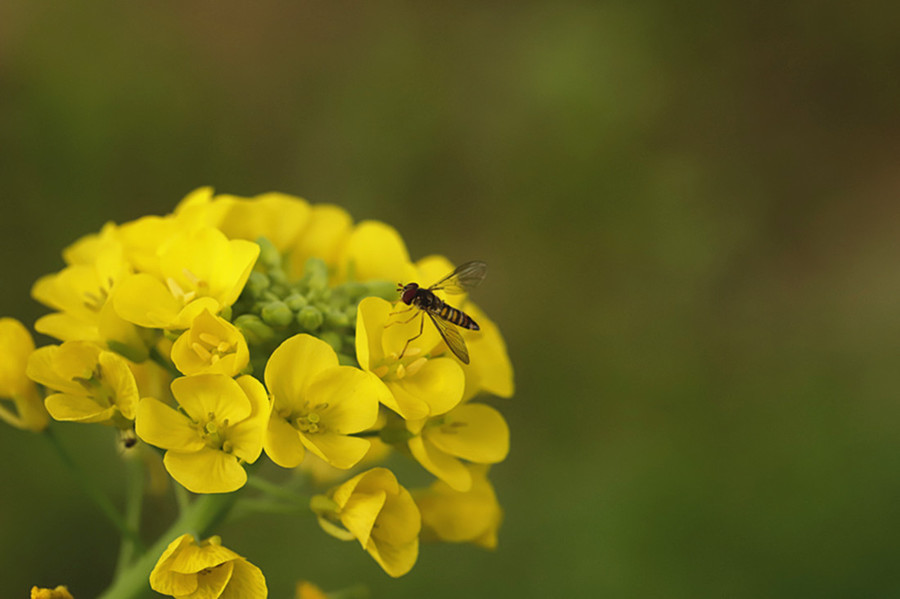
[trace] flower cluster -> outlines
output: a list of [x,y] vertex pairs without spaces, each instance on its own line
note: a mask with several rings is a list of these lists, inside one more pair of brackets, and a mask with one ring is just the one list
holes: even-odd
[[[501,412],[477,398],[486,395],[508,398],[513,394],[512,368],[498,327],[464,294],[434,293],[478,322],[478,330],[459,329],[470,360],[462,362],[422,311],[399,302],[396,283],[416,281],[424,290],[453,270],[453,263],[437,255],[413,262],[400,235],[389,225],[374,221],[355,223],[343,209],[273,192],[252,198],[215,194],[207,187],[190,193],[171,214],[105,226],[64,249],[65,268],[38,279],[31,295],[53,311],[35,322],[35,329],[60,341],[37,349],[26,328],[13,319],[0,319],[0,398],[0,418],[17,427],[42,432],[52,420],[106,425],[118,429],[124,445],[149,454],[163,453],[162,464],[173,480],[196,495],[233,494],[249,484],[273,501],[291,497],[295,478],[339,485],[317,489],[304,500],[329,535],[357,541],[391,577],[406,574],[417,560],[420,539],[494,546],[502,514],[487,476],[488,466],[506,459],[510,433]],[[148,580],[155,590],[168,595],[222,597],[263,597],[267,591],[261,571],[213,538],[198,544],[181,526],[186,515],[151,550],[166,548]],[[409,492],[388,467],[372,467],[394,455],[412,458],[437,480],[429,487]],[[306,476],[281,478],[277,484],[247,472],[264,455],[278,467]],[[234,501],[216,503],[219,513],[234,505]],[[195,516],[208,525],[217,518]]]

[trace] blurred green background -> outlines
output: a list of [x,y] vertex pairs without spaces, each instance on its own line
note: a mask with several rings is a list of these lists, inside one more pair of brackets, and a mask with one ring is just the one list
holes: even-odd
[[[900,557],[900,201],[900,40],[894,3],[544,2],[495,3],[211,2],[67,2],[12,0],[0,4],[0,313],[31,323],[45,311],[27,297],[33,280],[62,266],[60,249],[106,222],[168,212],[185,193],[201,185],[247,196],[274,189],[346,207],[356,219],[382,219],[400,229],[414,258],[441,252],[457,263],[477,257],[490,263],[489,277],[475,299],[502,327],[516,370],[517,396],[496,402],[512,426],[511,456],[491,472],[507,516],[495,554],[467,546],[425,546],[412,573],[392,581],[357,547],[328,539],[310,519],[262,518],[221,530],[227,544],[265,570],[272,597],[289,598],[296,579],[310,578],[329,590],[362,581],[379,597],[711,597],[900,597],[896,563]],[[111,577],[118,539],[40,438],[6,427],[0,435],[0,597],[25,597],[31,585],[68,584],[78,599],[96,596]],[[119,501],[122,474],[105,431],[71,425],[57,428],[82,465]],[[170,505],[148,504],[149,526],[166,526]]]

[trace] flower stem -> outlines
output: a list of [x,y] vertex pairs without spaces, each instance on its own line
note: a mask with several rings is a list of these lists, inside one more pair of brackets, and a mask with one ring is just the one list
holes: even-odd
[[48,440],[60,459],[68,468],[81,489],[116,527],[124,537],[138,548],[142,548],[142,543],[135,530],[131,528],[107,496],[94,485],[86,474],[74,461],[54,432],[49,426],[44,432],[44,437]]
[[[143,463],[138,448],[134,448],[124,455],[126,470],[126,495],[125,518],[126,524],[131,530],[139,531],[140,527],[142,504],[144,489],[144,472]],[[129,537],[122,539],[116,571],[120,572],[125,569],[143,548],[133,542]]]
[[257,476],[250,474],[247,481],[247,486],[257,489],[267,495],[286,500],[292,503],[297,504],[308,505],[309,497],[291,491]]
[[149,584],[149,575],[162,554],[171,542],[184,533],[192,533],[199,540],[224,518],[236,501],[238,493],[202,495],[192,502],[166,532],[138,559],[119,573],[109,588],[101,595],[99,599],[133,599],[146,595],[150,589]]

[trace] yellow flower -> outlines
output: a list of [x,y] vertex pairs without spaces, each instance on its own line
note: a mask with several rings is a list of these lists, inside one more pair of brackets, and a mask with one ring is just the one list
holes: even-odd
[[171,351],[171,358],[178,370],[186,375],[213,373],[235,376],[248,365],[249,353],[246,341],[237,328],[227,321],[212,314],[206,309],[194,318],[190,328],[175,341]]
[[172,392],[180,407],[176,410],[154,398],[143,398],[138,405],[136,423],[136,434],[146,442],[167,450],[163,461],[172,478],[194,493],[223,493],[237,490],[246,483],[247,475],[241,463],[254,463],[261,453],[266,421],[269,416],[270,404],[262,384],[248,374],[235,380],[222,374],[204,374],[179,378],[171,383]]
[[478,465],[469,465],[472,478],[472,485],[470,491],[462,492],[455,490],[440,480],[436,481],[427,489],[412,493],[421,514],[423,526],[423,539],[433,539],[456,543],[471,543],[493,550],[497,545],[497,532],[502,521],[503,514],[498,502],[493,488],[487,478],[488,466]]
[[73,596],[69,592],[66,586],[58,585],[55,589],[44,588],[40,588],[36,586],[32,587],[31,592],[31,599],[73,599]]
[[192,534],[185,534],[171,542],[160,558],[149,576],[151,589],[159,593],[181,599],[264,599],[268,592],[264,575],[260,569],[233,551],[221,545],[221,539],[216,535],[197,544]]
[[185,230],[167,241],[159,250],[160,277],[145,273],[131,274],[121,282],[113,298],[116,311],[126,320],[145,327],[171,329],[187,329],[196,315],[205,309],[216,314],[224,307],[234,303],[247,280],[259,253],[259,245],[245,240],[228,240],[222,232],[210,227],[198,227]]
[[131,274],[131,269],[124,256],[122,244],[114,235],[114,229],[106,227],[103,232],[90,241],[81,241],[64,253],[71,260],[78,260],[59,272],[43,276],[32,286],[32,296],[41,303],[58,311],[40,318],[34,326],[37,331],[64,341],[77,340],[89,341],[109,347],[138,361],[146,360],[147,348],[136,327],[123,319],[112,309],[111,297],[118,282]]
[[84,341],[68,341],[60,345],[51,345],[37,349],[29,358],[26,371],[31,379],[56,392],[45,399],[45,406],[54,419],[61,421],[110,424],[122,428],[129,428],[135,416],[135,409],[139,398],[134,375],[125,359],[114,353],[102,350],[95,345]]
[[288,468],[299,465],[307,450],[333,466],[344,469],[354,466],[368,451],[370,444],[368,440],[350,435],[369,429],[377,420],[379,402],[390,394],[377,377],[349,366],[339,366],[337,355],[327,343],[310,335],[302,334],[286,339],[272,354],[265,369],[265,381],[274,401],[265,441],[265,451],[275,463]]
[[320,524],[326,532],[342,540],[357,539],[363,547],[390,576],[397,577],[407,573],[414,565],[418,555],[418,537],[421,527],[421,518],[417,507],[408,491],[398,483],[396,478],[390,470],[383,468],[374,468],[349,480],[332,491],[328,497],[317,496],[312,499],[312,508],[318,515]]
[[417,316],[407,323],[409,316],[405,314],[391,316],[393,308],[388,301],[370,296],[359,303],[357,314],[356,343],[357,357],[360,367],[380,377],[392,392],[383,403],[406,419],[417,420],[445,413],[461,402],[465,384],[464,373],[458,361],[449,357],[433,357],[432,355],[443,342],[432,323],[426,322],[421,336],[408,343],[419,331],[418,318],[429,318],[424,315]]
[[490,406],[477,403],[466,403],[439,417],[421,421],[407,421],[407,429],[416,436],[408,440],[408,447],[413,457],[427,470],[456,490],[464,492],[472,488],[472,473],[460,459],[479,464],[493,464],[504,460],[509,451],[509,429],[501,414]]
[[36,432],[42,430],[47,426],[49,419],[36,385],[26,374],[26,368],[29,357],[35,348],[30,332],[18,321],[11,318],[0,318],[0,398],[12,400],[15,410],[11,409],[0,402],[0,418],[15,427]]

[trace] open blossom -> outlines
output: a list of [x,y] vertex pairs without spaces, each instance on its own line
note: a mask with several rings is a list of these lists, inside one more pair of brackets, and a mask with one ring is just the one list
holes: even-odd
[[234,303],[241,291],[259,254],[259,245],[243,240],[230,240],[220,231],[211,227],[187,228],[166,242],[158,251],[160,275],[156,276],[145,272],[130,275],[121,282],[114,297],[114,305],[117,313],[127,320],[143,327],[170,329],[187,329],[197,315],[206,309],[217,315],[221,309]]
[[260,569],[235,552],[221,545],[221,538],[215,536],[198,543],[191,534],[185,534],[172,541],[160,557],[149,578],[151,588],[159,593],[181,599],[266,599],[268,592],[265,579]]
[[477,403],[466,403],[441,416],[421,421],[407,421],[407,429],[415,435],[408,442],[410,453],[423,467],[457,491],[468,491],[472,485],[472,474],[462,460],[478,464],[493,464],[504,460],[509,450],[509,429],[501,414],[492,407]]
[[342,540],[358,540],[361,545],[391,577],[401,576],[411,569],[418,557],[418,537],[421,527],[420,513],[409,492],[399,484],[391,471],[385,468],[374,468],[352,478],[332,491],[327,498],[314,496],[312,506],[319,516],[319,523],[326,532]]
[[18,428],[34,431],[41,431],[47,426],[49,419],[36,385],[26,374],[27,362],[35,347],[31,334],[19,321],[11,318],[0,318],[0,400],[10,400],[13,405],[12,409],[0,401],[0,419]]
[[246,483],[247,475],[241,463],[254,463],[261,453],[266,422],[269,416],[270,405],[264,388],[255,378],[245,375],[236,380],[222,374],[205,374],[178,378],[171,383],[172,392],[180,407],[176,410],[154,398],[143,398],[138,407],[136,423],[136,434],[146,442],[167,450],[164,459],[165,466],[170,475],[189,490],[196,493],[224,493],[237,490]]
[[431,353],[444,343],[432,324],[422,329],[422,334],[411,342],[408,340],[419,333],[419,318],[428,318],[422,313],[408,322],[403,322],[408,316],[399,319],[391,314],[395,307],[381,298],[369,297],[361,301],[358,308],[356,339],[357,358],[361,367],[381,378],[390,390],[392,395],[383,403],[406,419],[416,420],[448,412],[461,401],[465,385],[464,373],[458,361],[446,356],[433,357]]
[[130,427],[139,398],[135,378],[126,360],[117,354],[102,350],[92,343],[81,341],[69,341],[58,346],[52,345],[39,348],[30,356],[27,367],[27,373],[30,378],[54,392],[45,399],[45,406],[54,420],[110,424],[123,428]]
[[234,325],[223,319],[212,315],[207,309],[194,318],[189,329],[183,333],[174,343],[171,352],[171,358],[178,370],[186,375],[213,373],[235,376],[248,365],[249,353],[246,340]]
[[371,427],[377,419],[379,403],[388,393],[383,384],[373,375],[348,366],[339,366],[337,355],[328,344],[309,335],[301,334],[287,339],[272,354],[265,369],[265,381],[274,401],[265,442],[266,453],[276,463],[284,467],[294,467],[300,464],[307,450],[331,465],[343,469],[350,468],[360,461],[370,448],[368,439],[352,436]]

